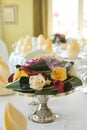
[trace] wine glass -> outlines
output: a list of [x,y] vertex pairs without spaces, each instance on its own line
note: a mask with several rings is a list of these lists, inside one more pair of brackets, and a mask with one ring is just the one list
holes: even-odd
[[76,74],[82,81],[82,85],[83,83],[82,87],[79,88],[80,92],[85,93],[87,92],[87,59],[85,58],[77,60],[75,64],[76,70]]
[[87,92],[87,74],[86,70],[84,74],[83,72],[82,79],[83,83],[82,88],[82,92],[86,94]]

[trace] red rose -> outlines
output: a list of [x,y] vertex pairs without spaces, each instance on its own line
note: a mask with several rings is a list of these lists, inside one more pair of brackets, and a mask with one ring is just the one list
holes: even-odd
[[64,90],[64,83],[62,81],[58,80],[54,81],[54,87],[57,89],[58,93],[62,93]]

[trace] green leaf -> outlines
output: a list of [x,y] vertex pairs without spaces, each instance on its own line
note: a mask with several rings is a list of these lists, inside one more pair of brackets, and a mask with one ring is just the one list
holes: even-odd
[[68,62],[63,60],[62,62],[61,60],[62,65],[65,66]]
[[31,64],[29,69],[32,71],[42,71],[40,72],[45,71],[46,71],[50,70],[47,65],[45,61],[43,60],[39,60],[41,61],[36,62],[32,64]]
[[46,88],[41,90],[36,90],[34,93],[34,94],[39,95],[53,95],[57,94],[57,90],[56,89],[52,87],[53,88],[48,89],[50,88]]
[[[82,81],[77,77],[75,76],[73,76],[68,79],[64,81],[64,85],[65,83],[69,82],[72,86],[74,88],[82,85]],[[67,85],[68,84],[66,84],[66,85]]]
[[17,63],[16,68],[19,68],[21,66],[18,64]]
[[[15,90],[16,91],[22,92],[25,93],[32,93],[40,95],[54,95],[58,93],[56,89],[52,86],[52,83],[50,86],[46,86],[41,90],[35,90],[30,88],[29,85],[29,78],[27,77],[23,77],[25,76],[22,77],[15,81],[8,84],[7,84],[6,88]],[[65,92],[69,91],[78,86],[82,85],[82,83],[80,79],[74,76],[73,76],[68,79],[64,81],[64,92]]]
[[28,89],[29,87],[29,78],[27,77],[23,77],[25,76],[22,77],[15,81],[11,82],[6,85],[6,88],[13,89]]

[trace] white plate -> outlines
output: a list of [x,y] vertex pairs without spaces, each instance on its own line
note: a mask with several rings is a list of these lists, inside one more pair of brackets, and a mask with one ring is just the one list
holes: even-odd
[[39,50],[33,50],[30,52],[24,57],[25,61],[31,60],[35,58],[35,57],[42,56],[46,56],[52,54],[41,49],[37,49]]
[[13,94],[14,94],[14,91],[9,89],[3,88],[5,87],[0,87],[0,96],[8,95]]

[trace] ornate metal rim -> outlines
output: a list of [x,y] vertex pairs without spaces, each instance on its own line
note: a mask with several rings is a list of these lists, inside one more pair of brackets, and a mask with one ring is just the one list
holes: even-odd
[[63,96],[68,95],[74,92],[75,90],[76,89],[72,89],[72,90],[65,92],[57,94],[56,96]]
[[[47,95],[50,97],[55,97],[56,96],[56,97],[69,95],[70,94],[74,92],[76,90],[74,89],[71,90],[66,92],[56,94],[56,95]],[[33,93],[27,93],[20,91],[15,91],[21,93],[22,93],[22,94],[27,96],[30,97],[34,97],[36,95]],[[40,96],[40,95],[39,94],[39,96]]]

